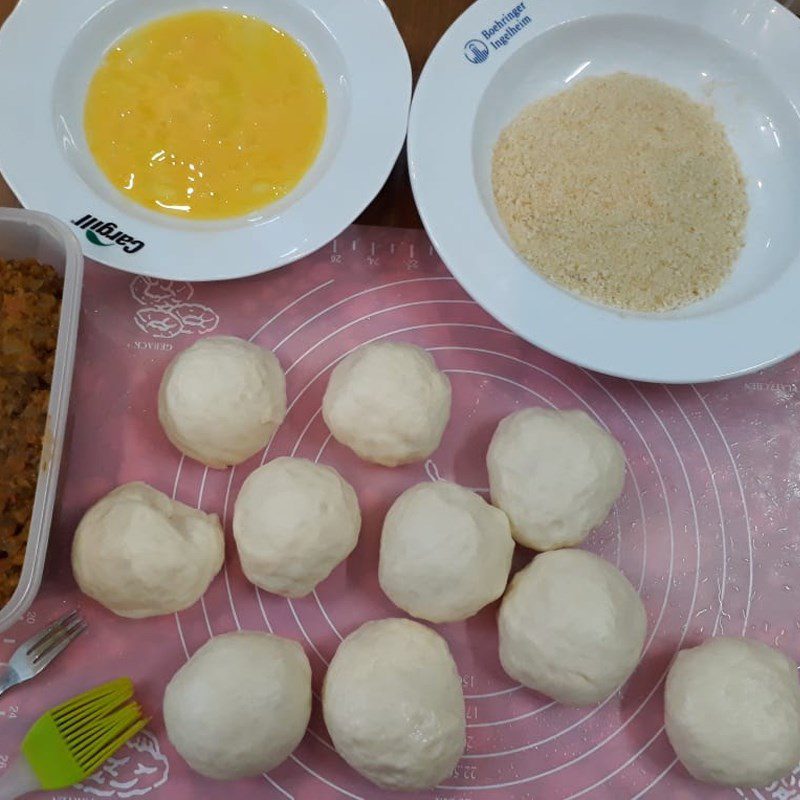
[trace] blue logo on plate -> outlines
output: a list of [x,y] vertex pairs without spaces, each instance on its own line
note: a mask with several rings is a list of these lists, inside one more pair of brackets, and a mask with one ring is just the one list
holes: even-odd
[[485,42],[476,39],[472,39],[465,44],[464,51],[465,58],[473,64],[479,64],[485,62],[489,56],[489,49]]

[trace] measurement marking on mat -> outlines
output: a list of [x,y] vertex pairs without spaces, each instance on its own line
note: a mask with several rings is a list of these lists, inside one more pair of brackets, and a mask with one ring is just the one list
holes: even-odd
[[392,243],[390,245],[390,253],[393,255],[395,252],[395,245],[396,244]]
[[3,642],[9,644],[14,644],[16,641],[16,639],[12,638],[5,638],[4,637]]
[[415,249],[413,243],[409,245],[410,258],[413,260],[415,259]]
[[357,244],[358,240],[356,239],[354,239],[351,245],[353,253],[354,252],[356,252],[357,248]]
[[452,778],[468,781],[474,781],[478,778],[477,769],[477,765],[458,763],[454,769],[451,775]]
[[373,241],[370,248],[370,254],[366,258],[367,264],[370,266],[375,266],[379,265],[380,261],[379,257],[376,254],[376,243]]
[[332,245],[332,251],[335,255],[338,252],[337,247],[338,247],[337,243],[337,239],[334,239]]

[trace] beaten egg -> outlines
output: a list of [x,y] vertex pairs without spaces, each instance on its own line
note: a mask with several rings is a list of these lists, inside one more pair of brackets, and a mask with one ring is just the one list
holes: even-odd
[[327,96],[320,76],[308,52],[288,34],[257,18],[227,11],[206,10],[161,18],[131,32],[111,47],[90,82],[84,112],[84,125],[88,146],[99,167],[114,186],[135,203],[160,212],[196,219],[214,219],[244,215],[284,197],[295,187],[314,162],[323,141],[327,117]]

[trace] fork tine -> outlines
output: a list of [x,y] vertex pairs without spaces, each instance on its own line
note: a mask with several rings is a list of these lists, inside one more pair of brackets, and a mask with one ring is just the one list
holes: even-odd
[[36,633],[21,645],[17,650],[23,650],[28,656],[48,638],[64,626],[68,626],[73,622],[75,618],[79,617],[78,609],[74,609],[60,617],[53,622],[45,629]]
[[31,653],[31,661],[35,663],[39,659],[55,646],[63,639],[69,635],[77,628],[86,625],[85,621],[81,618],[76,618],[67,625],[56,631],[43,642],[41,646]]
[[78,622],[82,621],[82,618],[77,610],[64,616],[49,626],[27,650],[27,656],[30,658],[35,658],[37,654],[47,647],[53,639]]
[[52,662],[66,647],[86,630],[88,626],[84,620],[80,619],[78,622],[54,638],[44,650],[33,658],[33,666],[36,671],[39,672]]

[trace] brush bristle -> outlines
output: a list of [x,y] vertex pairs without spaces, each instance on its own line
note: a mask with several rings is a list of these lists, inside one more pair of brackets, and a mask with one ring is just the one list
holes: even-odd
[[68,742],[70,751],[75,759],[87,772],[92,773],[120,746],[142,728],[146,723],[142,716],[140,705],[131,703],[118,709],[110,715],[96,722],[80,736]]
[[53,708],[49,713],[55,720],[67,721],[103,713],[100,709],[117,706],[125,702],[133,697],[133,684],[129,678],[121,678],[109,682],[81,694]]
[[148,723],[142,716],[141,708],[133,699],[133,685],[129,679],[123,678],[105,684],[82,694],[56,707],[35,722],[22,741],[21,750],[42,788],[49,790],[61,789],[83,780],[93,773],[129,739]]
[[121,678],[84,693],[53,709],[50,715],[75,761],[89,773],[93,772],[120,746],[146,725],[141,708],[137,702],[129,702],[133,696],[133,685],[129,678]]

